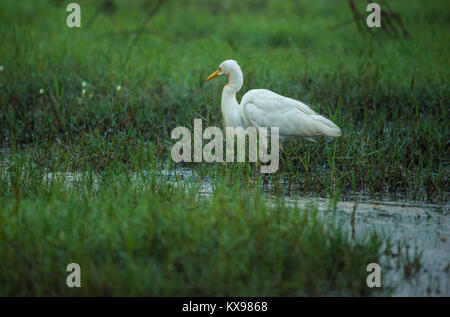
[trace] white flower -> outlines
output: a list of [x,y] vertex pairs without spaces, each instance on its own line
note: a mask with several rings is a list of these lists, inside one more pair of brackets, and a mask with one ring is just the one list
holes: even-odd
[[121,85],[118,85],[116,88],[116,92],[120,92],[122,88]]
[[86,92],[86,89],[82,89],[82,96],[85,96]]
[[0,65],[0,72],[3,72],[3,65]]
[[42,94],[40,95],[44,94],[44,90],[42,87],[39,91],[39,94]]
[[86,87],[86,83],[84,80],[82,83],[82,87],[85,88]]

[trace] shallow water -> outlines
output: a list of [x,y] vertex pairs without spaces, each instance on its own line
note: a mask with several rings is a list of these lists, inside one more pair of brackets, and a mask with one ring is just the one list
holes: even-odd
[[[382,235],[389,237],[395,246],[397,242],[406,241],[411,255],[416,251],[422,252],[420,271],[411,278],[406,278],[402,269],[396,268],[391,259],[384,259],[384,263],[380,263],[383,272],[383,266],[390,268],[386,272],[385,281],[390,285],[395,285],[393,296],[409,296],[450,295],[450,227],[449,206],[442,206],[426,205],[418,207],[411,203],[386,201],[379,201],[375,202],[359,202],[355,209],[355,216],[354,227],[355,235],[363,235],[373,230]],[[337,206],[337,215],[344,225],[352,229],[351,222],[355,201],[338,201]],[[325,213],[329,210],[330,200],[322,199],[286,198],[288,204],[301,207],[312,203]]]
[[[364,235],[374,230],[380,235],[389,237],[392,243],[396,246],[398,242],[406,241],[411,256],[417,251],[422,253],[420,270],[411,277],[406,277],[402,268],[398,268],[393,259],[381,259],[385,263],[380,263],[383,283],[394,286],[392,296],[450,296],[450,204],[438,205],[418,202],[383,200],[374,201],[364,197],[359,197],[355,207],[355,201],[337,201],[335,214],[342,225],[354,230],[355,236]],[[198,182],[200,186],[199,194],[205,196],[213,195],[213,185],[208,179],[201,179],[188,169],[178,169],[176,170],[162,170],[161,177],[169,181],[177,182]],[[312,204],[324,213],[329,213],[332,202],[328,199],[322,198],[284,196],[285,204],[302,208]],[[280,197],[266,193],[266,200],[268,204],[275,204]],[[353,212],[355,212],[353,229],[351,222]],[[391,252],[396,253],[396,247]]]

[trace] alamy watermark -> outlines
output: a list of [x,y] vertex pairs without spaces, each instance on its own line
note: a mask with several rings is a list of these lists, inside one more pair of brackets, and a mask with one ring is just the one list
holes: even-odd
[[[246,139],[248,139],[248,162],[257,162],[259,153],[259,161],[262,163],[260,169],[261,173],[273,173],[277,171],[279,167],[279,127],[259,127],[258,130],[254,127],[242,128],[244,127],[226,127],[225,139],[221,128],[215,127],[209,127],[203,130],[202,119],[194,119],[194,125],[193,158],[192,156],[192,135],[190,130],[185,127],[177,127],[171,131],[171,139],[181,139],[171,148],[171,157],[174,162],[213,162],[235,162],[235,138],[236,142],[237,154],[236,152],[237,162],[246,162]],[[224,139],[226,144],[226,154],[224,160]],[[211,140],[206,144],[203,148],[203,140]],[[268,150],[269,142],[268,142],[270,135],[270,154]],[[258,140],[259,142],[259,152],[258,149]]]
[[81,8],[79,4],[77,3],[71,3],[67,5],[66,11],[71,13],[66,17],[66,25],[70,28],[77,27],[81,27]]
[[381,27],[381,9],[379,4],[377,3],[369,3],[366,8],[367,13],[368,12],[372,12],[367,16],[366,22],[367,26],[371,28],[376,27]]
[[379,264],[377,263],[371,263],[367,265],[366,271],[371,273],[367,276],[366,283],[369,288],[377,287],[377,288],[381,287],[381,268]]
[[[381,8],[379,4],[375,2],[367,4],[366,11],[371,13],[367,16],[366,23],[369,28],[375,27],[381,27]],[[78,3],[74,2],[75,3],[69,3],[66,8],[66,11],[71,13],[67,17],[66,21],[66,25],[70,28],[77,27],[81,27],[81,8]]]
[[76,287],[78,288],[81,287],[81,268],[79,264],[77,263],[69,263],[66,268],[66,271],[71,273],[67,275],[66,282],[67,287],[71,288]]

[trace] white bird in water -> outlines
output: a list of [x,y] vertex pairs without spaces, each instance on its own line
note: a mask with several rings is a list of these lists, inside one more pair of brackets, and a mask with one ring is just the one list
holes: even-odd
[[241,127],[246,128],[252,126],[257,129],[260,127],[279,127],[280,140],[294,138],[304,138],[314,142],[316,137],[337,137],[341,136],[341,131],[339,127],[328,119],[316,113],[307,105],[297,100],[283,96],[266,89],[253,89],[249,91],[243,96],[240,105],[237,101],[236,94],[241,88],[243,84],[243,74],[237,62],[233,60],[226,60],[220,64],[218,69],[205,80],[208,81],[218,76],[227,75],[228,79],[227,85],[223,88],[221,106],[225,127]]

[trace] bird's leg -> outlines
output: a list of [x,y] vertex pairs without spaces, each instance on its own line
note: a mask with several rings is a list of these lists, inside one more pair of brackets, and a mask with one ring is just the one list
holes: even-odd
[[255,166],[257,170],[259,169],[262,162],[261,163],[261,158],[262,154],[260,153],[267,153],[268,148],[267,139],[267,133],[263,133],[265,132],[261,130],[258,133],[259,139],[258,152],[258,158],[256,162]]
[[287,162],[287,158],[288,160],[286,152],[281,142],[280,141],[279,147],[280,153],[280,157],[282,157],[285,162]]

